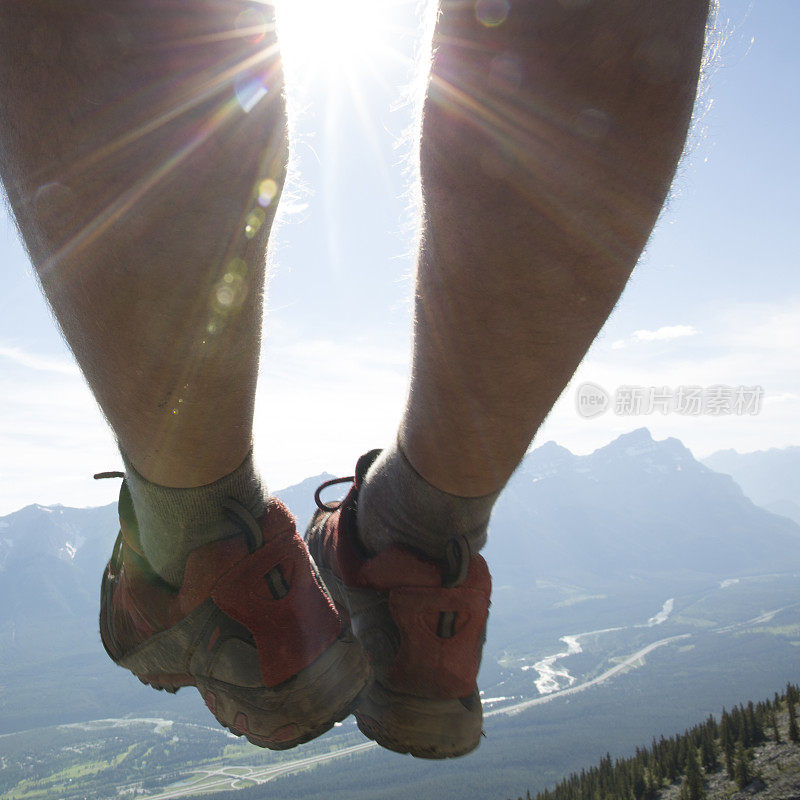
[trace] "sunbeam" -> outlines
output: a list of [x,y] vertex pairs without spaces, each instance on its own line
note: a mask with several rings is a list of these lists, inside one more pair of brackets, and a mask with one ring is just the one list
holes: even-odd
[[393,22],[393,13],[401,3],[397,0],[342,0],[334,4],[327,0],[277,0],[278,24],[282,54],[288,70],[309,78],[328,77],[338,79],[344,73],[371,67],[379,71],[394,55],[396,37],[402,33]]

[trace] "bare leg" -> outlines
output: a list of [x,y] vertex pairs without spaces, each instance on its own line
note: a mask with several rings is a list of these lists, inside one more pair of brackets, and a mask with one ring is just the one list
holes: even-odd
[[286,138],[281,76],[269,6],[237,0],[81,0],[5,4],[0,22],[0,86],[4,95],[0,117],[0,174],[41,283],[63,331],[124,452],[144,478],[168,487],[193,487],[209,483],[235,470],[249,451],[260,334],[265,247],[285,169]]
[[349,713],[369,674],[368,664],[324,592],[289,513],[278,501],[268,502],[249,456],[260,330],[265,247],[285,167],[286,143],[281,73],[266,5],[232,0],[29,0],[4,4],[0,21],[0,168],[17,219],[51,306],[127,458],[119,505],[120,533],[101,581],[100,638],[111,659],[157,689],[195,686],[218,722],[261,746],[284,750],[322,734]]
[[505,483],[614,306],[648,238],[667,193],[684,144],[694,102],[709,0],[480,0],[476,3],[444,0],[434,39],[435,57],[424,111],[421,164],[425,212],[417,281],[415,348],[410,397],[400,433],[400,444],[417,471],[435,487],[456,495],[474,497],[494,492]]

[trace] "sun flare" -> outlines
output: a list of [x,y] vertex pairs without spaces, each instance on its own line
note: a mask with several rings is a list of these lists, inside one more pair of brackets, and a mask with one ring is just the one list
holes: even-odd
[[369,63],[376,64],[392,55],[392,10],[398,4],[396,0],[276,0],[277,16],[282,58],[288,70],[332,76],[344,72],[351,72]]

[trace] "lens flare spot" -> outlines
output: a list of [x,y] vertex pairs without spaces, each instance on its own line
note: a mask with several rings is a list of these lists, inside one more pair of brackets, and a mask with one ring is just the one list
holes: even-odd
[[247,263],[241,258],[237,257],[229,261],[226,267],[226,275],[230,275],[233,276],[233,282],[240,282],[246,275],[248,270]]
[[[212,320],[212,324],[218,326],[232,310],[239,307],[242,303],[247,293],[244,279],[247,273],[247,264],[242,258],[234,258],[228,264],[225,271],[218,280],[212,291],[210,301]],[[209,327],[208,332],[214,332]]]
[[216,300],[217,304],[225,308],[230,307],[233,303],[235,296],[234,290],[231,287],[223,286],[216,289]]
[[262,78],[257,75],[249,74],[238,76],[234,82],[235,94],[241,108],[248,114],[268,93],[268,88],[264,84]]
[[496,27],[502,24],[507,18],[509,14],[511,6],[510,0],[477,0],[475,7],[475,16],[480,23],[487,27]]
[[269,206],[277,194],[278,190],[277,183],[271,179],[266,179],[261,181],[258,188],[258,202],[260,206],[265,207]]
[[256,208],[248,214],[245,226],[245,234],[246,238],[251,239],[256,235],[266,220],[265,212],[260,208]]
[[241,12],[237,17],[235,24],[236,29],[244,34],[248,41],[255,44],[264,39],[269,27],[269,21],[265,14],[256,9],[250,8]]

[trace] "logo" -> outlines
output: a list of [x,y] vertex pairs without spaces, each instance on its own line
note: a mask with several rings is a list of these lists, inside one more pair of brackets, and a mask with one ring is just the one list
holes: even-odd
[[578,414],[587,419],[595,417],[603,413],[608,409],[610,402],[610,398],[607,392],[601,387],[593,383],[583,383],[578,388],[576,394],[576,402]]

